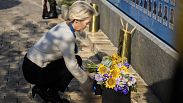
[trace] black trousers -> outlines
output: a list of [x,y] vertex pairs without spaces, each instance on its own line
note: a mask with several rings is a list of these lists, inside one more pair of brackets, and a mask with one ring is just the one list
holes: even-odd
[[[65,62],[63,58],[58,60],[53,61],[45,67],[43,68],[41,68],[31,61],[25,56],[24,59],[22,67],[23,73],[25,78],[29,83],[37,85],[43,88],[52,88],[57,90],[58,91],[64,92],[70,82],[73,78],[73,76],[68,70],[65,64]],[[82,60],[80,56],[76,55],[76,58],[79,65],[80,67],[82,64]]]

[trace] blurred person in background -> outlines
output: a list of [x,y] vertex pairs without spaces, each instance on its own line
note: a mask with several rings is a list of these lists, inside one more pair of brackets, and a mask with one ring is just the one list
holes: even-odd
[[[56,5],[56,0],[42,0],[43,8],[42,17],[43,19],[47,19],[58,18],[57,9],[56,11],[56,7],[57,3]],[[49,2],[49,6],[50,10],[48,12],[47,2]]]

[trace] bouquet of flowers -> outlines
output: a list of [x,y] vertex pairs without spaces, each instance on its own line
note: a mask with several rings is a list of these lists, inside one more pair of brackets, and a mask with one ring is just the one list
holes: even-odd
[[130,66],[130,65],[125,58],[122,58],[116,54],[111,55],[113,56],[109,56],[103,57],[102,61],[98,66],[96,72],[95,76],[94,74],[94,78],[97,82],[98,85],[99,83],[102,87],[114,89],[117,93],[118,92],[125,94],[125,95],[129,93],[130,89],[131,91],[135,91],[136,89],[136,81],[135,76],[134,76],[130,73],[128,69]]

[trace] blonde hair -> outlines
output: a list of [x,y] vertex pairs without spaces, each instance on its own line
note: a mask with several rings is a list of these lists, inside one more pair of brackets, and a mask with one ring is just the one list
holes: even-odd
[[68,13],[66,16],[68,17],[64,18],[70,21],[77,20],[85,20],[85,19],[94,15],[98,15],[98,13],[96,11],[91,5],[84,1],[78,1],[74,2],[69,8]]

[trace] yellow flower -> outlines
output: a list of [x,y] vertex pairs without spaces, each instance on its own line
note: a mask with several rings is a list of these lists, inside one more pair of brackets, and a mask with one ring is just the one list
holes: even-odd
[[120,57],[115,61],[118,63],[122,62],[122,58]]
[[107,67],[102,64],[100,64],[98,70],[98,72],[102,75],[106,74],[108,71]]
[[116,65],[118,63],[116,61],[112,61],[112,65]]
[[127,67],[125,66],[123,66],[119,69],[125,71],[127,73],[129,73],[129,71]]
[[119,56],[117,55],[119,54],[115,53],[110,57],[114,58],[112,57],[116,58]]
[[[116,69],[111,69],[110,71],[110,75],[114,78],[118,78],[120,75],[120,69],[118,68],[114,68]],[[116,65],[116,67],[117,67],[117,66]]]
[[113,61],[117,60],[118,56],[118,54],[114,54],[111,56],[112,60]]
[[109,78],[106,82],[106,86],[105,84],[106,88],[112,88],[113,89],[114,88],[116,84],[116,80],[113,78]]

